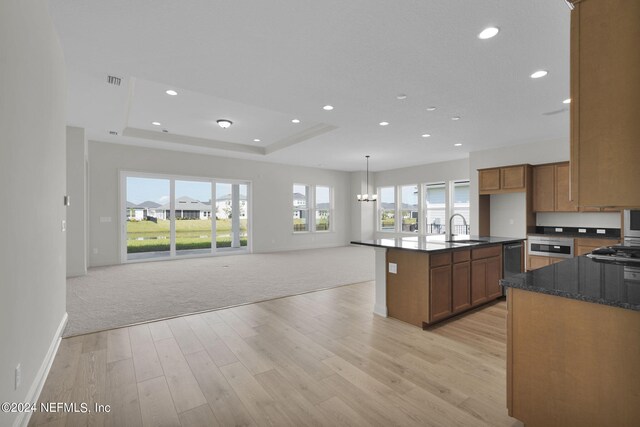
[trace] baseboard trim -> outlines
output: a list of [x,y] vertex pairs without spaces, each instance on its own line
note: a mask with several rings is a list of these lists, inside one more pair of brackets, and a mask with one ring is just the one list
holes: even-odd
[[386,306],[375,305],[374,308],[374,314],[375,314],[382,317],[388,317],[388,311]]
[[[40,367],[24,401],[30,403],[37,404],[40,395],[62,339],[62,334],[66,326],[68,319],[68,314],[65,312],[63,317],[58,327],[51,343],[48,351]],[[21,412],[12,425],[15,427],[25,427],[28,425],[32,412]]]

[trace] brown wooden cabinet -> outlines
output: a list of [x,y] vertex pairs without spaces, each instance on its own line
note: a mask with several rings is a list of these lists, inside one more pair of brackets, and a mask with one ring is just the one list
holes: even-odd
[[533,255],[527,255],[527,270],[529,271],[548,266],[565,260],[568,258],[552,257]]
[[[452,267],[452,312],[455,313],[468,309],[471,305],[471,271],[470,256],[466,258],[467,259],[456,263],[454,258],[454,263]],[[465,253],[469,256],[471,251],[460,251],[460,253]]]
[[502,245],[476,249],[472,250],[471,273],[471,306],[477,305],[500,296],[501,292],[499,281],[502,276]]
[[496,168],[482,169],[478,169],[479,189],[479,194],[496,194],[514,192],[525,192],[527,184],[527,171],[528,165],[515,165]]
[[575,8],[571,13],[571,184],[572,198],[578,206],[613,207],[640,207],[640,192],[637,187],[640,177],[638,162],[640,158],[640,121],[637,116],[640,104],[640,49],[637,44],[640,39],[640,0],[616,0],[598,1],[591,0],[575,2]]
[[430,269],[430,304],[429,323],[445,318],[451,315],[452,311],[452,270],[450,265],[446,265]]
[[569,187],[569,174],[570,170],[568,161],[563,163],[538,165],[533,167],[533,208],[535,212],[573,212],[578,211],[578,207],[570,200]]

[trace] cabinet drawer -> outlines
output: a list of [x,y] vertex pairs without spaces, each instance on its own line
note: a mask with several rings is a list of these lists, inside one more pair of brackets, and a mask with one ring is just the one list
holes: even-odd
[[446,252],[444,253],[430,255],[430,267],[432,268],[451,264],[451,252]]
[[474,260],[477,259],[490,258],[488,257],[500,256],[502,251],[502,245],[497,245],[493,246],[475,249],[472,250],[472,257]]
[[453,261],[454,263],[458,263],[462,262],[469,261],[471,257],[471,251],[469,250],[464,250],[462,251],[457,251],[453,252]]

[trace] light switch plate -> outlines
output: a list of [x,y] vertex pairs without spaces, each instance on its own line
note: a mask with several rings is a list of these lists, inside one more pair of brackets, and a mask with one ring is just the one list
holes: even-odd
[[555,228],[555,232],[563,232],[563,228],[557,227]]
[[110,223],[111,221],[111,217],[100,217],[100,222],[103,223]]
[[397,264],[395,263],[389,263],[388,269],[389,273],[396,274],[397,274]]
[[578,229],[578,232],[581,233],[586,233],[587,231],[586,229],[582,228]]
[[597,229],[596,232],[598,234],[606,234],[606,230],[604,229]]

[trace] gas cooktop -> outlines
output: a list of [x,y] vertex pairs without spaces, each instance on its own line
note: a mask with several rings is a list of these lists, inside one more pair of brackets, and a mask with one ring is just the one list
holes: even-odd
[[586,256],[597,261],[608,262],[629,265],[640,266],[640,246],[629,246],[617,245],[615,246],[610,246],[598,248],[594,250]]

